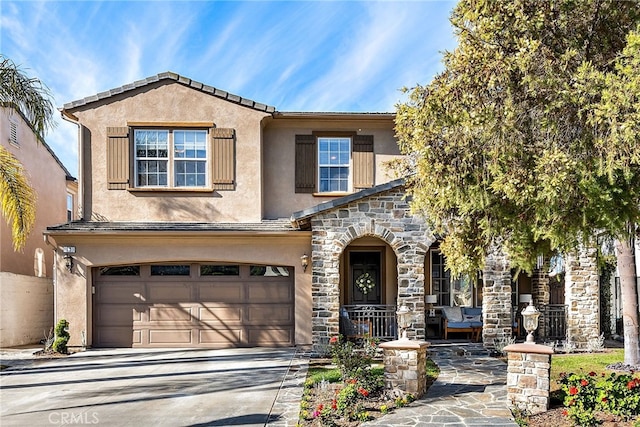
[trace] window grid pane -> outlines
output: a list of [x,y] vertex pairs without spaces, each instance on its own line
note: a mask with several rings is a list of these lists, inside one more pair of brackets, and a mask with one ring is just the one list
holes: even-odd
[[347,192],[349,189],[349,164],[351,148],[351,139],[344,137],[322,138],[318,138],[319,192]]
[[137,172],[136,176],[136,186],[167,186],[168,181],[167,178],[168,173],[167,169],[168,157],[168,131],[164,130],[136,130],[134,134],[135,143],[136,167]]

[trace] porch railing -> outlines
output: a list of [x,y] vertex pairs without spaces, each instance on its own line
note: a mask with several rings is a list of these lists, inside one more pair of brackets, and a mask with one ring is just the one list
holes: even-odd
[[566,305],[544,305],[539,308],[541,314],[539,336],[551,340],[562,340],[566,339],[566,325],[567,309]]
[[367,335],[371,337],[383,341],[387,341],[397,339],[396,309],[396,305],[343,305],[340,311],[340,334],[347,336],[362,336]]

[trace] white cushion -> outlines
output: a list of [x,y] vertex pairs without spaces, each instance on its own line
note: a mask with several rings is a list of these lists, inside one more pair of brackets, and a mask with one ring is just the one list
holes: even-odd
[[451,322],[462,322],[462,311],[461,307],[442,307],[442,309],[443,313],[450,323]]

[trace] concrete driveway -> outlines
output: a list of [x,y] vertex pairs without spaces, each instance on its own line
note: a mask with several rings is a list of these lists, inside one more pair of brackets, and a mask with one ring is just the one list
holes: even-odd
[[[219,350],[199,349],[141,349],[92,350],[57,359],[40,360],[0,372],[0,426],[98,425],[121,426],[265,426],[270,419],[269,425],[295,425],[297,412],[295,395],[301,391],[300,360],[294,348],[276,349],[251,348]],[[288,397],[288,407],[277,401],[293,387],[294,398]]]

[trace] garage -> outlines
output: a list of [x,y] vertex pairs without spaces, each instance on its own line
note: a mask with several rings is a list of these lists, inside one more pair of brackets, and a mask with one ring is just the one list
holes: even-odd
[[93,269],[93,347],[206,347],[213,348],[275,346],[290,346],[294,344],[294,301],[293,268],[277,266],[230,264],[180,263],[99,267]]

